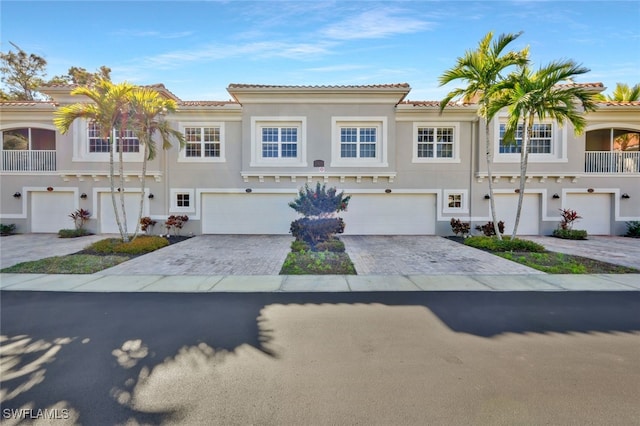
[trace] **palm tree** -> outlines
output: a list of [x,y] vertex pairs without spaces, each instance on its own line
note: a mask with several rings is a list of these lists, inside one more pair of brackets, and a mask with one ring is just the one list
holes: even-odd
[[[78,87],[71,91],[72,95],[88,97],[93,103],[78,103],[60,107],[54,114],[54,123],[63,135],[67,133],[76,119],[86,119],[98,125],[101,138],[109,142],[109,175],[112,201],[116,222],[123,241],[129,242],[126,221],[126,214],[124,206],[124,191],[120,191],[120,199],[123,217],[122,222],[117,207],[115,192],[114,153],[114,128],[118,133],[120,137],[125,130],[128,113],[129,93],[134,89],[133,85],[126,83],[114,84],[107,80],[99,79],[93,87]],[[124,181],[122,153],[120,149],[120,188],[124,188]]]
[[137,224],[133,239],[137,236],[143,211],[146,170],[148,160],[153,160],[157,154],[157,148],[153,138],[157,132],[162,140],[162,149],[166,150],[172,147],[170,139],[174,138],[179,142],[181,149],[184,145],[185,141],[182,133],[170,127],[169,123],[164,118],[165,114],[176,111],[177,105],[174,100],[163,98],[156,90],[148,88],[136,88],[129,93],[132,122],[132,129],[143,147],[143,158],[141,180],[141,191],[140,204]]
[[598,100],[606,101],[625,102],[640,101],[640,82],[632,87],[625,83],[619,83],[618,81],[612,95],[606,95],[599,94],[597,97]]
[[520,181],[518,202],[514,226],[511,238],[515,238],[520,218],[525,187],[528,162],[529,146],[535,123],[550,118],[561,125],[568,120],[573,126],[576,134],[582,133],[586,122],[583,112],[596,110],[595,96],[582,85],[571,83],[574,77],[591,71],[571,60],[561,60],[552,62],[533,73],[528,66],[522,66],[518,73],[511,75],[509,79],[497,88],[497,94],[491,106],[491,113],[494,114],[504,107],[508,107],[509,116],[504,135],[504,141],[514,141],[520,125],[522,130],[522,142],[520,152]]
[[460,80],[467,83],[466,87],[453,89],[440,103],[440,112],[442,112],[454,98],[466,101],[477,97],[479,106],[478,115],[484,119],[485,125],[486,159],[490,200],[490,208],[495,232],[498,238],[501,239],[495,207],[493,192],[493,183],[491,162],[490,123],[494,115],[491,105],[496,85],[503,79],[502,74],[508,67],[527,64],[528,58],[528,48],[516,52],[510,51],[503,54],[503,50],[523,33],[500,35],[497,40],[493,40],[493,32],[489,32],[480,42],[476,50],[466,52],[464,56],[458,58],[456,65],[443,73],[439,79],[440,87],[455,80]]

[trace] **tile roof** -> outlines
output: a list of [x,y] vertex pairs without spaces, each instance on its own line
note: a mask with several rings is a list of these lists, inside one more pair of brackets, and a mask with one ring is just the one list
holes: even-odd
[[[417,107],[440,107],[440,101],[411,101],[407,100],[400,103],[400,105],[411,105]],[[476,105],[475,103],[460,103],[451,101],[446,105],[449,107],[466,107]]]
[[0,101],[0,106],[37,106],[41,105],[50,106],[56,106],[57,104],[51,101],[28,101],[24,100],[26,101]]
[[367,85],[274,85],[252,84],[239,84],[233,83],[228,85],[228,89],[303,89],[378,89],[376,88],[385,89],[407,89],[411,87],[408,83],[383,84]]
[[590,82],[588,83],[573,83],[559,84],[556,86],[561,87],[578,87],[593,88],[604,89],[604,87],[603,83],[599,82]]
[[604,101],[597,101],[598,105],[603,106],[630,106],[628,107],[640,106],[640,101],[610,101],[606,100]]
[[237,105],[238,103],[234,101],[230,100],[228,101],[180,101],[178,104],[181,106],[223,106],[231,104],[233,105]]

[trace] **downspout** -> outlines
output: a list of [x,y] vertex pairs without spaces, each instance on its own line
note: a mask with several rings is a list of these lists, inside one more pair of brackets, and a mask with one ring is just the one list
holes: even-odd
[[[473,195],[473,184],[475,168],[474,166],[475,162],[475,144],[480,141],[476,141],[476,127],[480,121],[476,117],[471,123],[471,153],[469,163],[470,170],[469,177],[469,194],[468,198],[469,208],[469,221],[471,226],[473,215],[474,198]],[[470,227],[470,232],[474,228]]]

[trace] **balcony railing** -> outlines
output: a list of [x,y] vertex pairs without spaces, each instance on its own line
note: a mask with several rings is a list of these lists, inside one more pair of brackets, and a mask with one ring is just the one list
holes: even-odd
[[2,150],[2,171],[56,171],[56,150]]
[[640,152],[636,151],[627,152],[621,151],[587,151],[585,154],[585,173],[614,174],[640,174]]

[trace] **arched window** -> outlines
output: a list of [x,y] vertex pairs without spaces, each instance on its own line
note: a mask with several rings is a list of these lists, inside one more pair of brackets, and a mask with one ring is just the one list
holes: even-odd
[[2,140],[2,169],[6,171],[56,171],[56,134],[54,130],[31,127],[21,127],[17,128],[4,130],[0,133]]
[[620,128],[606,128],[602,129],[588,131],[586,135],[586,151],[621,151],[625,152],[634,151],[639,151],[640,133],[636,130],[631,130]]

